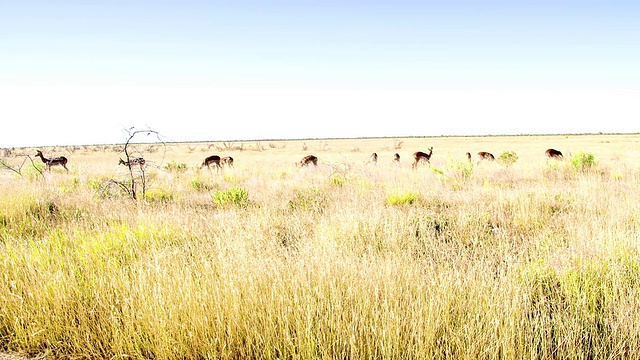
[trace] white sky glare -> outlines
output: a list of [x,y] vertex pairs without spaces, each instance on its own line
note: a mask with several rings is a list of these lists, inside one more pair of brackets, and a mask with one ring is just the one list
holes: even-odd
[[640,101],[640,3],[620,1],[524,1],[517,4],[501,1],[296,1],[180,1],[131,2],[27,1],[0,4],[0,147],[118,143],[125,140],[123,128],[152,128],[169,141],[200,141],[314,138],[611,132],[639,132]]

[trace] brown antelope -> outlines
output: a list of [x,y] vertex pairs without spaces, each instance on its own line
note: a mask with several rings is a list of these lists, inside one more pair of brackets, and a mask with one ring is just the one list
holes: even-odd
[[545,151],[547,158],[561,159],[563,158],[563,154],[559,151],[554,149],[549,149]]
[[472,156],[470,152],[467,152],[466,155],[469,162],[473,161],[472,160]]
[[397,163],[401,162],[400,161],[400,155],[397,153],[395,153],[394,156],[393,161]]
[[66,157],[62,156],[54,158],[49,159],[44,157],[42,152],[38,149],[37,152],[35,156],[40,157],[42,161],[46,165],[48,170],[51,170],[51,167],[59,165],[66,169],[68,173],[69,170],[66,165],[68,161]]
[[221,166],[221,160],[220,156],[216,155],[213,155],[209,156],[205,159],[200,167],[201,168],[205,167],[205,166],[210,169],[211,164],[212,165],[217,168],[216,169],[216,170],[220,170]]
[[495,159],[494,155],[488,152],[478,152],[477,155],[479,159],[479,161],[485,160],[490,161],[494,161]]
[[220,165],[222,166],[233,167],[234,159],[230,156],[225,156],[220,159]]
[[430,163],[430,158],[432,155],[433,147],[431,147],[428,154],[423,152],[418,151],[413,154],[414,158],[415,159],[413,164],[412,165],[412,169],[415,169],[419,163],[419,162],[424,161],[428,163]]
[[301,161],[296,164],[300,167],[305,166],[312,164],[315,166],[317,166],[318,159],[316,156],[312,155],[308,155],[308,156],[303,157]]
[[369,159],[369,162],[375,164],[377,164],[378,157],[377,153],[373,152],[375,153],[372,153]]
[[141,169],[142,170],[146,162],[144,158],[140,157],[136,158],[132,158],[128,161],[124,161],[124,160],[120,158],[119,161],[119,165],[124,165],[130,168],[135,165],[139,165]]

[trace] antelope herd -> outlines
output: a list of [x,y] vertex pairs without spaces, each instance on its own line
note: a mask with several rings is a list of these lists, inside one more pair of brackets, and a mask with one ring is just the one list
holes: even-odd
[[[217,155],[212,155],[205,158],[200,167],[202,170],[205,166],[210,169],[212,165],[218,172],[225,166],[229,168],[233,167],[234,159],[230,156],[221,157]],[[49,170],[54,166],[62,166],[68,173],[69,169],[67,167],[68,159],[63,156],[52,158],[45,158],[41,150],[37,150],[35,157],[39,157]],[[433,147],[429,147],[428,152],[416,151],[413,155],[414,161],[412,164],[412,169],[416,169],[420,163],[429,163],[433,152]],[[131,158],[127,161],[120,159],[118,165],[124,165],[130,168],[135,165],[139,166],[141,171],[146,163],[144,157]],[[296,166],[301,167],[305,167],[311,165],[318,166],[318,158],[313,155],[308,155],[303,157],[300,161],[296,162]],[[545,154],[548,159],[553,159],[562,160],[563,156],[562,152],[552,148],[545,150]],[[495,156],[488,152],[481,151],[476,154],[478,159],[478,164],[483,161],[495,161]],[[370,155],[368,163],[377,164],[379,155],[375,152]],[[400,155],[395,153],[392,160],[394,163],[399,164],[400,160]],[[466,156],[470,163],[472,160],[472,154],[467,151]]]

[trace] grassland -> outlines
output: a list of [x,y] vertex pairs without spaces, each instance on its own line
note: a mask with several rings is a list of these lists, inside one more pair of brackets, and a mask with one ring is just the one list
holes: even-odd
[[[144,188],[135,199],[126,191],[132,179],[140,186],[142,173],[134,168],[133,176],[117,161],[123,155],[119,146],[44,147],[45,156],[67,155],[69,171],[36,169],[24,155],[34,156],[36,149],[13,149],[0,159],[18,171],[0,170],[0,351],[32,357],[72,358],[237,359],[255,358],[342,359],[606,359],[640,358],[640,135],[578,135],[574,136],[455,137],[170,144],[130,144],[133,151],[145,157]],[[516,153],[515,164],[467,162],[465,152]],[[198,168],[204,157],[213,154],[234,156],[235,166],[219,172]],[[411,153],[434,147],[431,164],[411,170]],[[309,153],[319,157],[319,167],[298,168],[293,164]],[[547,161],[543,152],[551,146],[565,153],[565,161]],[[380,156],[377,166],[366,162],[374,150]],[[397,166],[390,161],[396,151],[402,158]]]

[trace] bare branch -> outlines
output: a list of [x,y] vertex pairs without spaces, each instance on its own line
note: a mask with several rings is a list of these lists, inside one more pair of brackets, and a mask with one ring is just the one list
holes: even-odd
[[[133,127],[124,130],[128,135],[127,139],[124,145],[123,151],[125,155],[125,160],[121,160],[121,163],[127,165],[128,169],[128,185],[118,182],[113,181],[124,189],[135,201],[138,197],[137,188],[137,181],[139,178],[142,191],[142,196],[145,196],[147,187],[146,162],[143,157],[141,151],[132,146],[134,138],[144,135],[148,136],[153,135],[158,142],[162,144],[164,149],[163,160],[166,153],[166,145],[158,132],[150,129],[144,129],[140,130]],[[140,176],[138,177],[134,172],[134,164],[140,166]],[[146,150],[150,152],[156,152],[155,147],[150,146]],[[134,156],[131,154],[136,151],[138,155]]]
[[4,160],[0,159],[0,168],[4,168],[13,172],[17,174],[21,177],[22,177],[22,173],[21,172],[22,168],[27,160],[28,156],[25,156],[22,163],[17,168],[9,164]]

